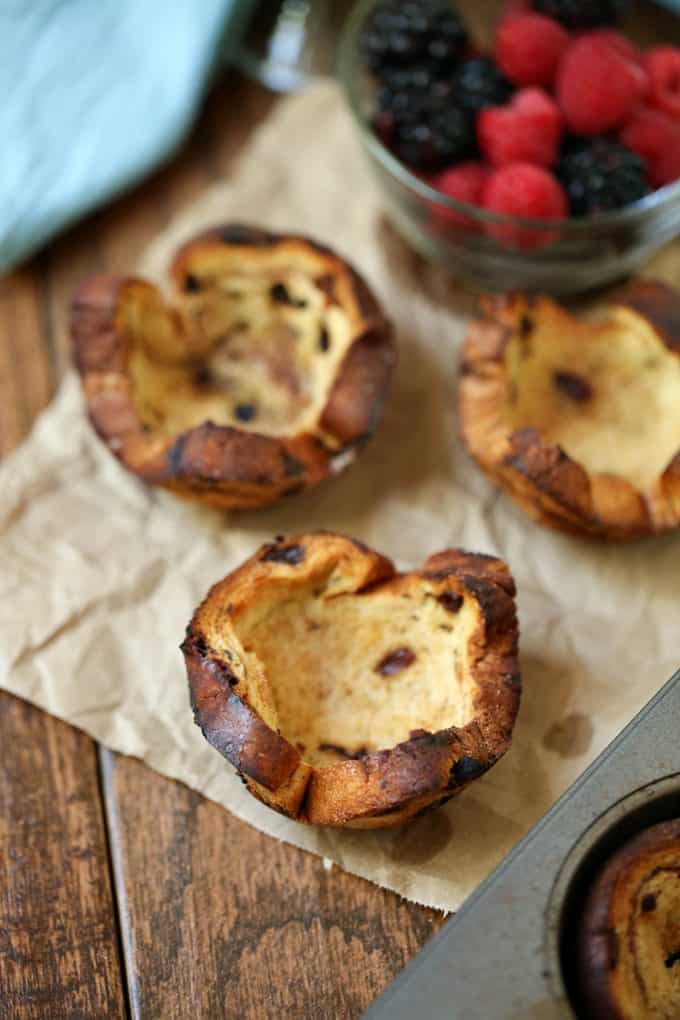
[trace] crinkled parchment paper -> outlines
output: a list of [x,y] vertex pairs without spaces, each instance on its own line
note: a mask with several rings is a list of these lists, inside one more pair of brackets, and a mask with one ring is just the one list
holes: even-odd
[[[199,510],[137,483],[94,437],[85,419],[78,384],[71,374],[26,443],[0,468],[0,684],[87,732],[110,748],[139,757],[161,773],[183,781],[265,832],[331,859],[346,869],[421,902],[452,911],[669,676],[680,660],[680,534],[623,547],[604,547],[561,536],[534,525],[486,480],[466,455],[458,437],[455,406],[457,348],[475,302],[444,275],[408,251],[383,221],[374,187],[347,113],[331,85],[283,102],[256,136],[236,171],[176,219],[143,259],[143,270],[160,277],[176,243],[213,222],[234,218],[311,234],[336,246],[367,275],[398,327],[400,365],[384,422],[351,471],[270,511],[226,515]],[[347,531],[394,558],[404,569],[418,565],[431,553],[453,544],[500,555],[509,562],[518,583],[524,694],[513,747],[499,765],[448,806],[395,831],[347,832],[308,828],[276,815],[252,799],[219,754],[208,746],[192,722],[179,644],[193,609],[210,585],[276,533],[319,527]],[[678,250],[665,255],[664,275],[674,277]]]

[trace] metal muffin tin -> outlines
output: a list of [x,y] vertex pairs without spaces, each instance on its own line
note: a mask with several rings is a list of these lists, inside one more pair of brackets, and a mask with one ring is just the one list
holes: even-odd
[[578,992],[570,974],[573,944],[572,925],[578,920],[580,897],[602,862],[627,838],[644,827],[680,815],[680,670],[580,777],[364,1015],[364,1020],[445,1020],[581,1020],[588,1015],[578,1009]]

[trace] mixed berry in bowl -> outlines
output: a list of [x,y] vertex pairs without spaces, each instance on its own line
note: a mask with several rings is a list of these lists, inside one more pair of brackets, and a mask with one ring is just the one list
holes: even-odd
[[680,233],[680,18],[640,0],[632,11],[627,0],[455,0],[385,0],[360,0],[349,21],[341,47],[340,72],[352,112],[381,187],[385,211],[402,235],[421,251],[484,289],[518,287],[565,295],[593,288],[634,271],[660,246]]
[[[539,0],[515,2],[498,20],[492,53],[476,53],[459,13],[445,0],[380,0],[367,19],[360,36],[361,51],[376,87],[372,127],[383,144],[402,162],[444,195],[498,213],[549,219],[586,216],[627,207],[680,177],[680,49],[670,45],[657,46],[644,53],[613,25],[627,11],[625,0]],[[531,235],[524,231],[515,238],[531,244]]]

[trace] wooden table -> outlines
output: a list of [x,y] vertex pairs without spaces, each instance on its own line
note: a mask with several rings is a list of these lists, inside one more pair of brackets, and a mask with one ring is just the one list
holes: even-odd
[[[442,924],[441,914],[414,905],[335,868],[326,872],[322,860],[262,835],[183,786],[155,774],[139,762],[105,750],[83,734],[14,697],[0,693],[0,1018],[14,1020],[141,1018],[145,1020],[310,1017],[332,1020],[357,1016]],[[79,279],[91,270],[127,270],[172,214],[226,172],[246,139],[276,100],[259,87],[231,75],[214,87],[192,136],[179,157],[142,186],[60,238],[20,270],[0,282],[0,456],[20,442],[53,393],[70,355],[63,339],[70,293]]]

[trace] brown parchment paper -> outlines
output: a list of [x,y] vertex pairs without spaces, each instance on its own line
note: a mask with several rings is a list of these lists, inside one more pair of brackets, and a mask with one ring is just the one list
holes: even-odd
[[[137,482],[120,467],[86,424],[77,380],[71,374],[25,444],[0,468],[0,684],[64,719],[120,752],[138,756],[159,772],[183,781],[266,833],[320,854],[348,870],[423,903],[452,911],[670,675],[680,660],[680,534],[623,547],[604,547],[561,536],[534,525],[486,480],[468,458],[457,435],[455,400],[458,345],[475,302],[442,273],[409,252],[383,221],[373,183],[342,101],[333,86],[321,86],[281,104],[255,138],[236,171],[178,217],[144,256],[142,270],[160,277],[176,243],[212,222],[233,218],[314,234],[350,257],[373,284],[398,327],[400,359],[394,390],[380,431],[349,472],[318,489],[266,512],[226,515],[191,507]],[[524,694],[513,747],[497,767],[449,805],[395,831],[347,832],[308,828],[274,814],[250,797],[229,767],[193,726],[179,645],[193,609],[210,585],[275,534],[320,527],[348,531],[409,568],[451,544],[503,556],[518,581]],[[672,280],[679,260],[677,248],[661,257],[662,274]]]

